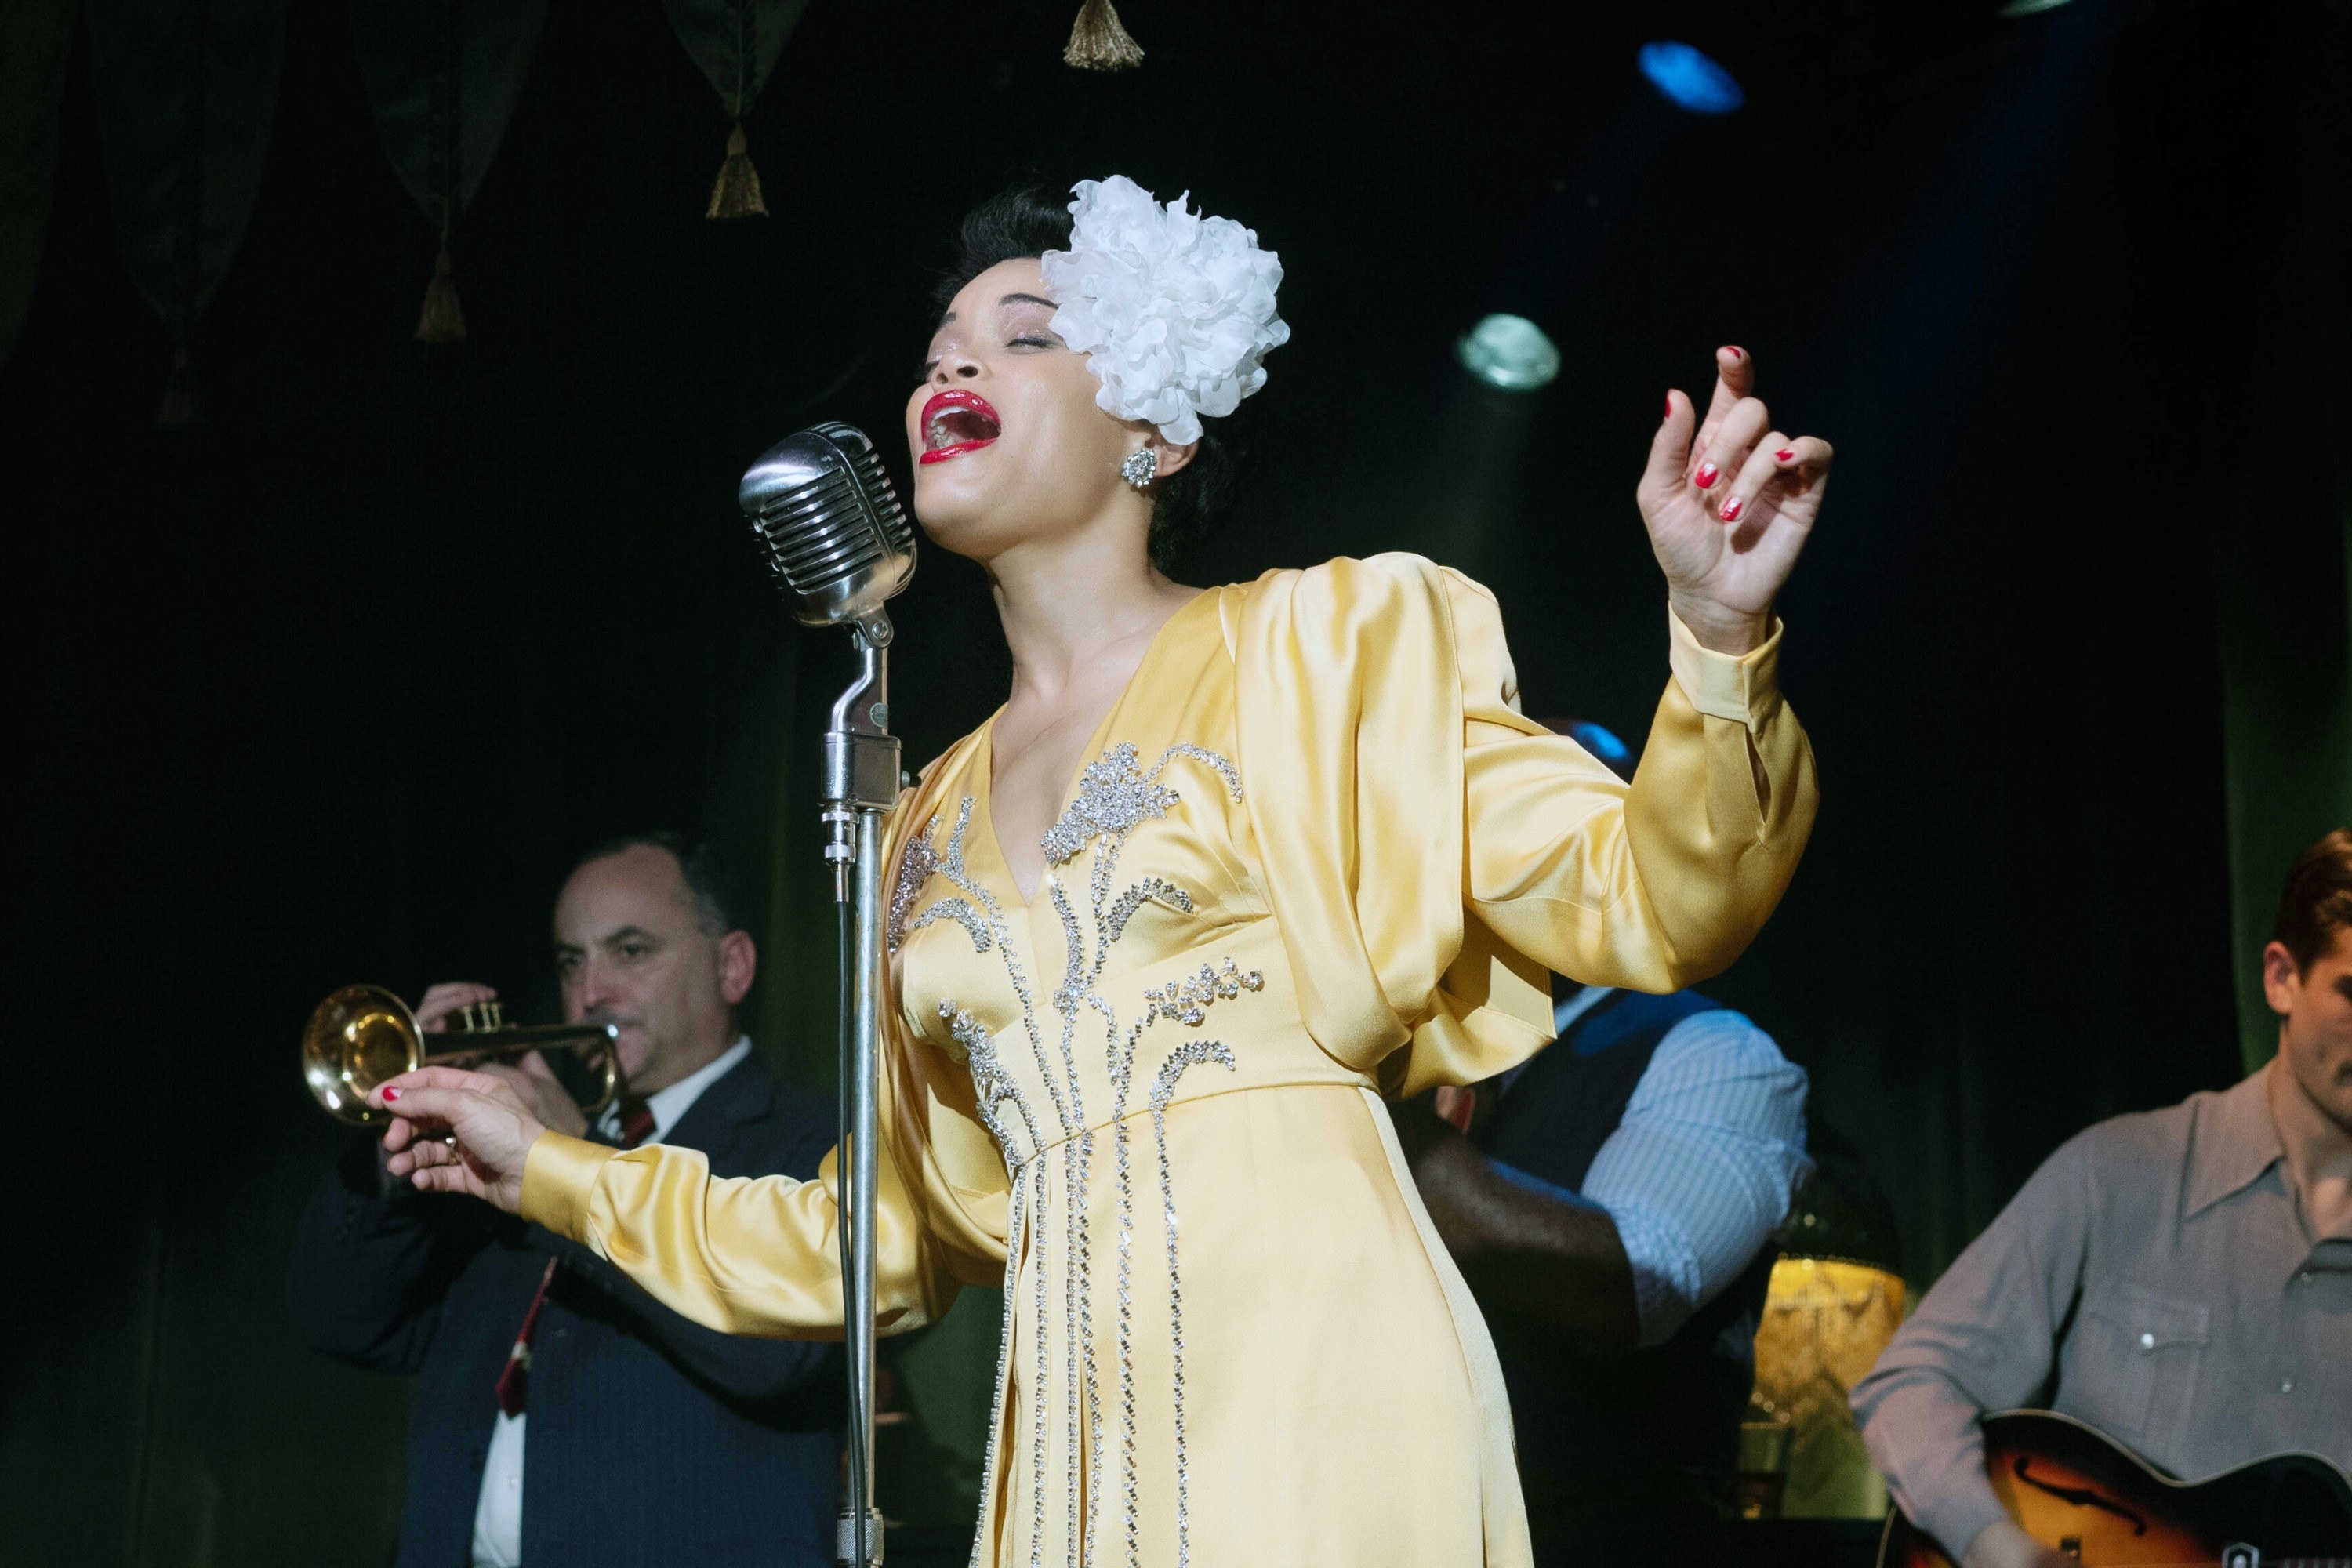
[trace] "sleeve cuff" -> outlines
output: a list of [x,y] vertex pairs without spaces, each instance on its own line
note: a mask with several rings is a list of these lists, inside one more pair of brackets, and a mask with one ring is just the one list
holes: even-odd
[[603,1165],[620,1152],[612,1147],[550,1131],[541,1133],[527,1153],[520,1207],[520,1218],[575,1241],[587,1241],[590,1204]]
[[1983,1531],[2011,1518],[1987,1485],[1981,1489],[1982,1496],[1946,1500],[1926,1511],[1929,1517],[1915,1521],[1943,1546],[1955,1564],[1962,1560]]
[[1610,1215],[1627,1258],[1633,1281],[1643,1349],[1663,1344],[1688,1321],[1696,1307],[1697,1268],[1686,1245],[1633,1204],[1601,1197],[1587,1199]]
[[1777,616],[1766,641],[1739,658],[1706,648],[1669,607],[1670,664],[1675,679],[1696,711],[1758,729],[1778,709],[1777,661],[1783,628]]

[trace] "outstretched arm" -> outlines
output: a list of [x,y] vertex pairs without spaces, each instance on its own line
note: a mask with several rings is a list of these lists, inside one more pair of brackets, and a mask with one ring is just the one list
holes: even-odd
[[[505,1080],[452,1068],[429,1068],[388,1081],[374,1098],[397,1119],[386,1134],[389,1170],[425,1190],[470,1193],[593,1249],[662,1304],[704,1326],[728,1333],[820,1340],[839,1336],[844,1312],[837,1234],[837,1174],[830,1154],[816,1177],[713,1178],[699,1151],[653,1143],[626,1152],[545,1131]],[[933,1254],[892,1159],[883,1158],[877,1198],[877,1317],[885,1331],[919,1325],[944,1310],[958,1285]]]
[[531,1247],[558,1257],[565,1268],[594,1285],[635,1318],[648,1336],[689,1373],[723,1394],[745,1401],[769,1401],[787,1394],[823,1370],[837,1352],[824,1344],[732,1334],[705,1326],[661,1304],[621,1269],[583,1245],[535,1226],[526,1232]]

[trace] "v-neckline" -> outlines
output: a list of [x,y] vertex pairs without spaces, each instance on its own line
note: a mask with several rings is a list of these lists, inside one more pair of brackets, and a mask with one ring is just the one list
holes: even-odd
[[[1216,589],[1203,589],[1177,608],[1154,633],[1142,656],[1081,748],[1079,757],[1058,799],[1049,827],[1066,815],[1079,790],[1087,768],[1099,759],[1108,732],[1159,654],[1172,627],[1192,611],[1201,601],[1214,596]],[[974,813],[987,839],[988,847],[1024,911],[1033,908],[1052,881],[1053,867],[1050,861],[1042,862],[1036,885],[1024,895],[994,825],[992,804],[994,763],[993,728],[1007,704],[1000,704],[985,721],[979,735]]]

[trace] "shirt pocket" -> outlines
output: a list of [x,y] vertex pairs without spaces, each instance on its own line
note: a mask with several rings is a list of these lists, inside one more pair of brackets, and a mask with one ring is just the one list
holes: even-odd
[[2210,1312],[2207,1304],[2172,1297],[2126,1280],[2108,1279],[2095,1288],[2084,1302],[2072,1361],[2073,1379],[2090,1420],[2120,1436],[2138,1436],[2147,1451],[2168,1451],[2192,1405],[2209,1334]]

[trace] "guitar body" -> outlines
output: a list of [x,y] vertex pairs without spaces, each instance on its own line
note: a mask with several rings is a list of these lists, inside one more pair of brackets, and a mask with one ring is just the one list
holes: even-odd
[[[1982,1420],[1989,1480],[2011,1518],[2033,1539],[2095,1568],[2213,1565],[2234,1568],[2352,1568],[2352,1479],[2323,1458],[2296,1452],[2261,1459],[2195,1483],[2174,1481],[2086,1424],[2052,1412],[2019,1411],[1989,1415]],[[1889,1512],[1878,1568],[1953,1568],[1952,1560],[1897,1510]]]

